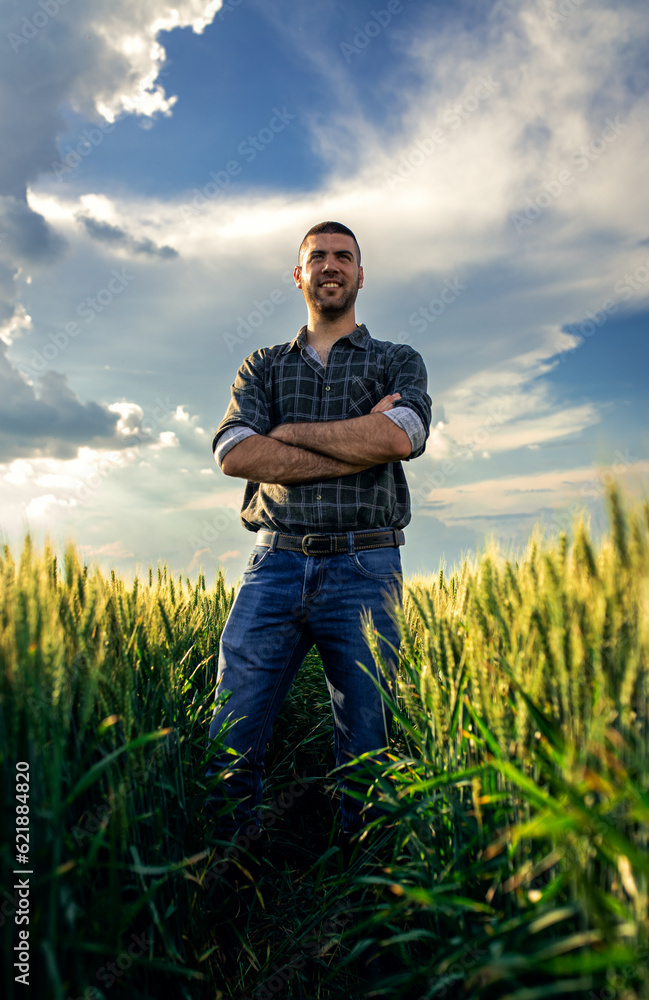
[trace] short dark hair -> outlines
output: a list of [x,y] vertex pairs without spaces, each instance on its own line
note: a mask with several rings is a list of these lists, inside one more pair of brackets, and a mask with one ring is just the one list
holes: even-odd
[[349,237],[353,240],[357,250],[358,258],[357,262],[360,267],[361,260],[361,253],[359,244],[353,232],[347,227],[339,222],[327,221],[315,225],[306,233],[300,245],[298,253],[298,263],[300,261],[304,245],[308,238],[313,235],[326,234],[334,234],[339,233]]

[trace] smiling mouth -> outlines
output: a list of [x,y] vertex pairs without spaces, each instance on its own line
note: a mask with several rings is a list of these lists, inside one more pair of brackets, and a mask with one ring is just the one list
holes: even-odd
[[320,287],[329,288],[336,288],[341,287],[341,283],[337,282],[323,282]]

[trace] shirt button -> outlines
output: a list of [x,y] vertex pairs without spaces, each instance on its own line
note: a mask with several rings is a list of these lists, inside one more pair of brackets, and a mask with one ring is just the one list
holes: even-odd
[[317,495],[316,498],[317,500],[321,500],[322,498],[322,496],[321,495]]
[[332,386],[326,385],[328,386],[325,386],[326,391],[330,391],[331,387]]

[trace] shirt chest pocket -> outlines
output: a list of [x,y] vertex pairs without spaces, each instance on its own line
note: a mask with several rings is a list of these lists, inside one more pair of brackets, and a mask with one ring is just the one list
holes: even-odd
[[383,388],[376,379],[353,375],[350,382],[349,405],[349,415],[354,416],[365,415],[371,412],[372,408],[385,394]]

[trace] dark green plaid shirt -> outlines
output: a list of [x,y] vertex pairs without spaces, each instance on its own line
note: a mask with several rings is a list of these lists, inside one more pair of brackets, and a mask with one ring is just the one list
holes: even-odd
[[[407,407],[418,415],[425,430],[424,440],[410,455],[408,461],[423,453],[430,429],[431,400],[427,393],[427,374],[422,357],[408,345],[376,341],[360,323],[354,332],[335,341],[324,368],[307,353],[304,326],[292,342],[258,350],[243,361],[233,385],[231,402],[213,438],[213,450],[229,428],[244,427],[263,435],[281,423],[337,420],[366,415],[384,395],[399,392],[401,397],[394,405]],[[377,528],[403,528],[411,518],[409,493],[402,464],[398,461],[377,465],[359,473],[300,485],[246,483],[241,514],[242,524],[251,531],[264,529],[300,535],[315,532],[339,532]]]

